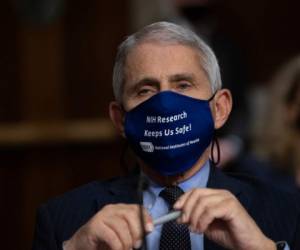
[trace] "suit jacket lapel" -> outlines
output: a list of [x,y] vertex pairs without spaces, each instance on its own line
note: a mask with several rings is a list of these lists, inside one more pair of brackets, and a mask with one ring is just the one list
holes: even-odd
[[124,178],[117,179],[116,181],[109,182],[106,187],[106,192],[110,195],[106,195],[105,199],[102,198],[104,197],[97,197],[96,202],[96,209],[97,211],[103,207],[104,205],[111,204],[120,203],[135,204],[139,203],[140,200],[138,196],[137,186],[138,184],[138,177],[137,175],[134,175]]

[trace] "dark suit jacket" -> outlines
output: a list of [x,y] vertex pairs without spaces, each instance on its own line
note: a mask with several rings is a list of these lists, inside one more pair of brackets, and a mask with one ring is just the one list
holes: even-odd
[[[138,203],[136,192],[137,182],[138,177],[134,175],[129,177],[116,179],[104,182],[95,182],[85,185],[54,199],[43,205],[38,209],[35,236],[33,244],[33,250],[52,250],[61,249],[62,242],[68,239],[99,210],[107,204],[120,203]],[[228,190],[234,194],[244,206],[266,236],[275,241],[283,240],[287,241],[292,250],[300,250],[300,217],[299,200],[296,193],[295,194],[273,189],[256,180],[241,176],[229,176],[217,169],[211,166],[211,169],[208,183],[208,187]],[[221,250],[223,248],[205,238],[203,247],[207,250]]]

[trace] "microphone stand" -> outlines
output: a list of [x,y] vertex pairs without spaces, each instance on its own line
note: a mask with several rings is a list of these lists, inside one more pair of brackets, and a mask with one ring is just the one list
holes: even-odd
[[145,226],[145,222],[143,214],[143,191],[145,191],[148,187],[149,184],[147,180],[143,175],[141,170],[140,168],[139,175],[137,191],[138,200],[140,205],[140,221],[142,226],[143,240],[142,247],[139,249],[143,250],[147,250],[147,244]]

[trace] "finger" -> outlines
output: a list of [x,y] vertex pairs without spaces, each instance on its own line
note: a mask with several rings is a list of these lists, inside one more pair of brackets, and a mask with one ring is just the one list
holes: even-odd
[[190,195],[194,194],[197,191],[198,194],[201,195],[207,195],[214,194],[220,191],[220,190],[205,188],[196,188],[198,189],[193,189],[185,193],[176,201],[174,205],[174,209],[182,209],[182,208],[185,203],[188,198],[189,200]]
[[186,201],[192,194],[196,189],[193,189],[189,191],[180,196],[176,202],[175,203],[173,207],[174,209],[178,209],[178,210],[182,209],[182,208]]
[[143,220],[147,229],[147,225],[152,222],[152,220],[145,208],[142,208],[142,211],[140,206],[136,205],[135,205],[128,209],[123,215],[124,220],[127,222],[128,226],[133,242],[133,244],[135,248],[139,248],[142,243],[142,239],[144,231],[142,228],[141,212],[142,212]]
[[[109,249],[114,250],[118,250],[123,248],[123,244],[122,244],[121,240],[116,232],[111,228],[103,223],[102,222],[101,228],[102,229],[97,232],[101,232],[102,236],[102,241],[107,245]],[[102,245],[100,241],[100,243],[99,250],[100,248],[102,249],[105,247],[103,246]]]
[[[211,189],[205,188],[197,188],[199,189],[194,189],[186,199],[181,209],[183,212],[183,216],[177,221],[180,223],[191,223],[191,219],[193,212],[197,209],[194,207],[198,204],[197,203],[201,201],[200,198],[215,196],[215,200],[219,195],[220,197],[220,201],[222,196],[228,196],[227,192],[228,193],[230,194],[230,193],[224,190]],[[201,213],[201,209],[199,212]],[[195,218],[192,220],[196,220]]]
[[106,226],[107,226],[116,233],[119,239],[122,244],[122,248],[120,249],[130,249],[132,248],[134,243],[132,237],[130,233],[130,230],[126,221],[126,220],[119,218],[118,219],[106,221],[104,222]]
[[145,231],[148,233],[152,232],[154,227],[153,222],[153,220],[149,213],[147,209],[143,208],[143,217],[145,225]]
[[224,200],[224,201],[217,204],[215,204],[211,206],[207,206],[201,215],[200,215],[197,226],[196,227],[198,232],[201,233],[205,233],[212,223],[218,219],[223,219],[226,214],[228,209],[226,206],[226,200]]
[[138,240],[142,237],[142,231],[140,215],[140,210],[138,206],[134,205],[128,209],[122,214],[122,218],[127,222],[130,233],[134,242]]
[[216,206],[220,203],[222,203],[224,199],[227,199],[222,195],[218,194],[214,194],[212,195],[208,195],[201,197],[200,196],[196,202],[195,206],[194,206],[190,216],[190,222],[189,222],[191,229],[191,231],[193,231],[197,232],[199,230],[197,226],[198,226],[198,224],[201,219],[202,214],[208,209],[214,209],[214,206]]
[[199,194],[197,193],[197,189],[195,189],[185,198],[184,203],[181,209],[182,211],[182,217],[181,215],[180,222],[183,223],[189,223],[190,219],[190,215],[193,210],[193,209],[196,204],[197,200],[199,200]]
[[193,189],[185,199],[184,197],[184,203],[181,208],[182,212],[183,212],[181,217],[179,221],[181,223],[190,223],[191,215],[191,214],[195,207],[198,200],[202,197],[211,195],[216,194],[218,194],[219,191],[211,189],[202,189],[198,188],[200,189]]

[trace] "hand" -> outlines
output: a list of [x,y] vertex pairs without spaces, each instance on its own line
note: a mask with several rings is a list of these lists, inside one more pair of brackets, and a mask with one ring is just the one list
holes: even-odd
[[235,197],[229,191],[205,188],[203,189],[194,189],[182,195],[174,205],[174,209],[179,209],[183,211],[182,216],[178,219],[178,223],[185,223],[189,225],[191,231],[201,233],[203,233],[211,240],[226,248],[240,250],[276,249],[275,243],[269,239],[263,234],[254,221]]
[[[141,247],[143,234],[140,218],[140,209],[139,205],[115,204],[105,206],[74,234],[71,239],[64,243],[64,250],[94,250],[99,249],[126,250]],[[153,227],[152,220],[147,211],[143,208],[143,216],[145,223],[145,231],[148,232],[152,231]]]

